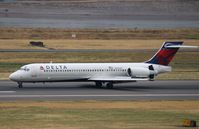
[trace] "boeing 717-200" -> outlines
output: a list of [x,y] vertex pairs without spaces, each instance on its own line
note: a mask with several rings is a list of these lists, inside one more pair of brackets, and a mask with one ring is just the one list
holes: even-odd
[[169,64],[180,47],[192,47],[190,46],[182,46],[183,42],[177,42],[171,41],[173,42],[164,42],[162,46],[158,51],[152,58],[147,61],[139,63],[38,63],[30,64],[23,66],[18,70],[10,75],[9,78],[13,81],[17,82],[19,89],[23,87],[23,83],[51,82],[56,82],[79,81],[94,81],[97,87],[102,87],[104,84],[108,88],[113,88],[114,83],[143,81],[146,80],[153,81],[155,76],[162,73],[170,72],[171,68]]

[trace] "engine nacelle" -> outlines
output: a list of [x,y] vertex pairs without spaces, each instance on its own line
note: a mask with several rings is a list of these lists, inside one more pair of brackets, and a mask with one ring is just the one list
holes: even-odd
[[133,67],[129,68],[128,68],[127,72],[128,76],[132,77],[133,78],[148,78],[153,74],[155,73],[153,71],[148,69],[148,68],[135,67],[131,68]]

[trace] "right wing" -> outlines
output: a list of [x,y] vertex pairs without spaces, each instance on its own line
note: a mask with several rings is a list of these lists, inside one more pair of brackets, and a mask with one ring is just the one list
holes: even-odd
[[115,77],[109,76],[95,76],[97,77],[92,77],[87,80],[94,81],[118,81],[122,82],[129,81],[138,81],[145,80],[149,80],[149,78],[134,78],[122,76],[113,76]]

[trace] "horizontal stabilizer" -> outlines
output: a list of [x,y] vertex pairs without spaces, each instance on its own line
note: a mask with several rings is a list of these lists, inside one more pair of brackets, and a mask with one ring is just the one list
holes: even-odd
[[199,48],[198,46],[193,46],[181,45],[173,45],[171,46],[165,46],[165,48]]

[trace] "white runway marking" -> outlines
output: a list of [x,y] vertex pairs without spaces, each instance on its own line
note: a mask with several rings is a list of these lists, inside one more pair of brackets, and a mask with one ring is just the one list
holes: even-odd
[[0,91],[0,93],[15,93],[17,91]]
[[111,95],[0,95],[0,98],[13,98],[11,97],[20,98],[29,98],[34,97],[32,98],[52,97],[199,97],[199,94],[124,94],[118,95],[120,94],[116,95],[118,94],[113,95],[115,94]]

